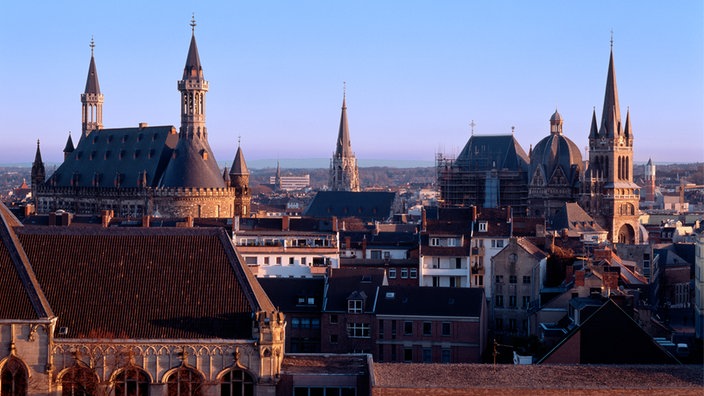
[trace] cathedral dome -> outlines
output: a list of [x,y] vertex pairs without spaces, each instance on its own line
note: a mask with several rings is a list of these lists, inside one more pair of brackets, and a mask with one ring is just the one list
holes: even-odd
[[582,157],[578,146],[568,138],[562,134],[562,117],[556,110],[551,119],[551,133],[536,144],[530,155],[530,178],[535,177],[537,168],[541,168],[540,170],[547,184],[559,166],[561,169],[568,181],[574,182],[578,180],[579,171],[582,167]]

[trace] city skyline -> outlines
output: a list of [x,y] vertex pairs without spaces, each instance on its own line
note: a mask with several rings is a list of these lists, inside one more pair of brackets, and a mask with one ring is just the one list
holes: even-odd
[[586,145],[593,107],[600,117],[612,30],[617,83],[623,112],[630,108],[635,139],[635,162],[699,162],[704,151],[704,5],[690,1],[670,5],[655,3],[611,4],[607,2],[570,4],[547,2],[525,4],[517,2],[427,4],[413,1],[403,6],[365,2],[352,4],[272,3],[268,5],[231,4],[215,7],[178,2],[141,4],[134,2],[93,6],[49,4],[39,8],[11,2],[3,33],[2,51],[7,57],[2,67],[9,93],[1,98],[0,115],[7,125],[1,134],[0,163],[29,163],[33,159],[36,140],[40,138],[44,162],[60,163],[69,130],[75,142],[80,135],[80,99],[88,69],[91,36],[96,41],[95,57],[104,103],[105,128],[180,124],[176,82],[182,74],[188,46],[191,13],[195,13],[196,32],[204,73],[211,87],[207,97],[207,121],[210,144],[219,163],[231,162],[240,137],[247,160],[329,158],[335,147],[345,80],[352,149],[361,163],[384,159],[432,162],[437,152],[454,157],[472,134],[510,134],[514,126],[516,139],[526,151],[549,133],[549,116],[557,109],[565,120],[565,134],[583,149]]

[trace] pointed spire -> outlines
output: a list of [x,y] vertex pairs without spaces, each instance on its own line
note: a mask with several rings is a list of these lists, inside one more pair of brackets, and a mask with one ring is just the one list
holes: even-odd
[[94,54],[95,43],[93,38],[91,38],[90,49],[91,47],[91,57],[87,79],[84,93],[89,94],[101,94],[100,89],[97,72],[97,68],[95,63]]
[[239,145],[232,165],[230,169],[230,176],[239,175],[249,175],[249,173],[243,153]]
[[67,142],[63,150],[64,154],[71,153],[74,151],[75,147],[72,140],[71,134],[70,130],[67,141]]
[[610,137],[620,134],[619,128],[621,123],[621,119],[617,88],[613,52],[613,47],[610,52],[610,57],[607,75],[607,80],[605,92],[604,103],[602,111],[602,116],[600,134]]
[[597,139],[598,137],[598,131],[595,108],[594,107],[593,112],[591,125],[590,134],[590,138],[593,139]]
[[223,179],[228,187],[231,180],[229,174],[228,168],[226,165],[223,170]]
[[43,163],[40,150],[40,141],[41,140],[37,139],[37,147],[35,155],[34,163],[37,164],[43,164]]
[[352,156],[351,141],[350,142],[349,130],[346,111],[347,110],[346,103],[346,83],[343,83],[343,99],[341,111],[341,116],[338,136],[336,149],[335,156],[339,158],[342,157],[342,158]]
[[624,130],[624,136],[628,139],[632,137],[632,133],[630,119],[630,110],[631,109],[627,108],[627,112]]
[[203,79],[203,72],[201,64],[197,46],[194,32],[196,24],[194,16],[193,15],[190,26],[192,27],[192,36],[186,62],[184,69],[183,80],[187,80],[192,78],[199,79]]

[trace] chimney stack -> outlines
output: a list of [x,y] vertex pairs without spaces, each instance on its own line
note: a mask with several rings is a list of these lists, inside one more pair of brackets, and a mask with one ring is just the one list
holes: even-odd
[[285,215],[281,217],[281,223],[282,231],[289,231],[290,229],[290,220],[289,216]]

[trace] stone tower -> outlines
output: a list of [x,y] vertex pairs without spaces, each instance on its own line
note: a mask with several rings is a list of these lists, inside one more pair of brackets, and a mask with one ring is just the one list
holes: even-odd
[[230,186],[235,189],[234,216],[246,217],[250,215],[250,201],[251,199],[249,189],[249,173],[243,153],[239,145],[229,174],[230,178]]
[[84,92],[81,96],[82,110],[82,137],[87,136],[94,130],[103,128],[102,118],[103,102],[103,95],[101,94],[94,57],[94,49],[95,45],[93,40],[91,40],[91,56],[88,74]]
[[209,86],[208,81],[205,80],[194,33],[196,22],[191,20],[192,35],[182,80],[178,81],[178,89],[181,94],[181,123],[178,142],[170,161],[159,184],[160,187],[188,188],[226,188],[225,183],[207,139],[206,116],[206,96]]
[[638,243],[641,239],[639,231],[638,214],[639,201],[638,186],[633,181],[633,145],[634,139],[631,127],[629,110],[623,125],[621,118],[615,72],[613,52],[613,47],[610,54],[604,102],[600,126],[597,129],[596,114],[594,110],[589,137],[589,167],[585,180],[585,192],[582,198],[582,206],[609,234],[609,239],[614,243]]
[[33,196],[33,198],[36,198],[36,188],[40,185],[44,183],[46,176],[45,167],[42,160],[40,149],[40,142],[41,141],[37,140],[37,147],[34,161],[32,165],[31,174],[31,185]]
[[346,110],[346,95],[343,93],[343,99],[340,124],[337,142],[336,150],[331,161],[329,186],[331,191],[351,191],[356,192],[360,191],[360,187],[357,162],[351,146]]

